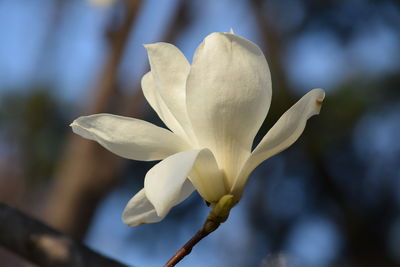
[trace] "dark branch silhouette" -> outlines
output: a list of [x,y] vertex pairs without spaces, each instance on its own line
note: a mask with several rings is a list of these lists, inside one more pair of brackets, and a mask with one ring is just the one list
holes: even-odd
[[86,246],[59,232],[21,212],[15,208],[11,207],[4,203],[0,203],[0,245],[32,263],[45,267],[62,267],[66,266],[73,267],[119,267],[128,266],[97,253]]

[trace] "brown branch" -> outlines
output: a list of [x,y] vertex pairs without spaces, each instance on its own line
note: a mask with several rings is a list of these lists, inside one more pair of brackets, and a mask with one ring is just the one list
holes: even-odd
[[105,267],[121,267],[128,266],[99,254],[82,244],[38,221],[26,215],[14,208],[0,202],[0,245],[33,263],[45,267],[96,267],[100,266]]
[[173,267],[182,260],[185,256],[189,254],[195,245],[208,235],[217,229],[220,225],[222,223],[226,221],[229,215],[231,208],[238,202],[233,195],[228,194],[228,195],[223,196],[218,202],[210,204],[212,208],[205,222],[202,227],[182,248],[177,251],[174,255],[163,267]]
[[165,267],[172,267],[176,265],[178,263],[186,256],[191,253],[192,250],[194,246],[198,243],[204,238],[214,231],[219,227],[220,223],[207,219],[202,228],[202,229],[197,232],[183,247],[178,250],[164,266]]
[[103,112],[109,108],[110,101],[115,94],[117,77],[120,63],[128,44],[128,39],[132,30],[136,18],[142,4],[142,0],[128,0],[124,2],[125,13],[124,19],[121,25],[118,29],[108,32],[111,49],[108,60],[104,68],[98,84],[98,94],[88,114]]
[[193,247],[209,234],[202,229],[195,234],[182,248],[178,250],[175,254],[165,265],[165,267],[170,267],[174,266],[190,253]]

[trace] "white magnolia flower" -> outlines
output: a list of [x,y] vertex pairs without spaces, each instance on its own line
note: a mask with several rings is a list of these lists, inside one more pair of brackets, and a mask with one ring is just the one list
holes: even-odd
[[253,151],[251,149],[254,138],[267,114],[271,99],[271,79],[268,65],[260,48],[252,42],[232,33],[211,33],[197,48],[191,66],[179,49],[169,43],[157,43],[144,46],[148,53],[151,69],[142,79],[142,88],[147,101],[170,130],[164,129],[142,120],[106,114],[99,114],[77,118],[71,125],[74,132],[86,138],[96,141],[112,152],[122,157],[135,160],[147,161],[162,160],[147,172],[143,187],[128,203],[123,214],[123,221],[130,225],[157,222],[163,219],[172,207],[184,200],[195,190],[208,202],[216,204],[223,195],[232,194],[236,202],[240,199],[249,175],[260,163],[285,149],[295,142],[304,130],[308,118],[319,113],[324,96],[323,89],[315,89],[306,94],[279,119]]

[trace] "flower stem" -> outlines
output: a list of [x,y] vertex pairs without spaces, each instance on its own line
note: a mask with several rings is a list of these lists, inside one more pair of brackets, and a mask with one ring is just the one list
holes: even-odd
[[208,217],[207,219],[202,228],[202,229],[197,232],[183,247],[178,250],[164,266],[165,267],[173,267],[192,251],[192,248],[204,238],[219,227],[220,223],[214,221],[210,221]]
[[181,248],[175,253],[172,257],[163,267],[173,267],[192,251],[193,247],[208,235],[217,229],[221,223],[225,222],[229,215],[230,210],[236,203],[232,195],[225,195],[215,204],[212,205],[212,209],[209,214],[201,229]]

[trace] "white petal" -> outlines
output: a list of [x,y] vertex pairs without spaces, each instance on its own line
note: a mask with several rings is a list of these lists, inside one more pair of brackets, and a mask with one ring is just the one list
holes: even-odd
[[186,82],[190,69],[190,65],[186,58],[178,48],[171,44],[159,42],[159,43],[144,45],[147,50],[151,69],[151,73],[153,77],[155,86],[160,96],[171,113],[176,119],[189,137],[193,137],[193,132],[188,117],[186,107]]
[[[191,150],[175,154],[163,160],[147,172],[145,179],[145,189],[146,195],[157,211],[158,216],[165,216],[173,206],[175,206],[179,200],[179,195],[182,189],[182,187],[198,158],[204,163],[209,155],[207,155],[207,149],[202,150]],[[223,184],[222,176],[218,177],[212,177],[213,179],[209,185],[206,185],[214,190],[217,190],[214,188],[220,188],[220,184]],[[223,185],[220,195],[223,196],[225,192],[225,189]],[[204,173],[218,173],[218,169],[217,171],[207,171]],[[216,166],[210,165],[212,166],[202,166],[205,168],[211,168]],[[201,182],[197,182],[194,186],[201,186]],[[201,192],[207,191],[200,187]],[[200,156],[198,155],[205,153],[204,155]]]
[[[158,216],[156,211],[154,207],[147,198],[145,194],[145,189],[141,189],[135,196],[131,198],[124,210],[122,217],[123,222],[131,226],[136,226],[141,224],[158,222],[165,218]],[[177,204],[178,204],[187,198],[194,190],[193,185],[187,180],[182,187],[179,199]]]
[[185,141],[175,134],[165,129],[144,121],[136,119],[108,114],[97,114],[93,115],[80,117],[71,124],[73,131],[85,138],[96,141],[104,147],[117,155],[130,159],[146,161],[159,160],[178,152],[189,148]]
[[187,136],[184,130],[180,124],[171,112],[160,95],[159,90],[154,81],[153,74],[149,72],[142,77],[141,85],[143,93],[146,99],[150,105],[167,127],[175,133],[184,138],[187,139]]
[[268,65],[263,54],[257,45],[236,35],[228,33],[214,33],[205,38],[196,51],[190,73],[187,82],[187,107],[194,131],[199,141],[200,146],[210,148],[216,157],[219,166],[223,168],[229,180],[236,176],[244,161],[249,155],[253,140],[269,109],[271,97],[271,80]]
[[262,162],[287,148],[295,142],[300,136],[304,129],[309,118],[314,115],[319,114],[321,106],[325,93],[322,89],[313,89],[304,96],[286,112],[281,117],[264,137],[252,153],[245,165],[232,190],[235,192],[240,192],[245,184],[250,173]]
[[215,157],[209,149],[203,149],[199,154],[195,163],[189,175],[189,178],[194,186],[202,197],[206,200],[211,203],[216,202],[224,195],[228,193],[229,187],[222,171],[219,170]]
[[165,218],[158,216],[155,210],[153,205],[150,203],[145,194],[145,189],[141,189],[133,198],[132,197],[125,208],[123,212],[122,219],[125,224],[132,226],[136,226],[141,224],[158,222]]

